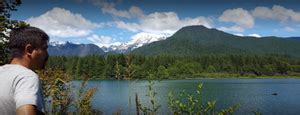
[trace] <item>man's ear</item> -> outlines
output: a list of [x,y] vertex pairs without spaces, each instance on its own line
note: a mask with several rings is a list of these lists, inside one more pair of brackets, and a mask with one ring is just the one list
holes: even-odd
[[33,51],[33,46],[31,44],[27,44],[25,47],[25,49],[24,53],[27,55],[31,55]]

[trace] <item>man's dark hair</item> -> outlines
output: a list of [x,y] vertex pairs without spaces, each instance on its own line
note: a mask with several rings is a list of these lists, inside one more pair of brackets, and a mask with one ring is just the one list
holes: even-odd
[[49,42],[49,37],[45,32],[38,28],[29,26],[25,26],[27,27],[22,27],[14,29],[10,32],[9,42],[8,46],[9,45],[10,54],[11,58],[17,57],[21,57],[23,55],[24,51],[26,45],[30,44],[34,47],[32,48],[38,48],[43,46],[41,46],[44,40],[45,41]]

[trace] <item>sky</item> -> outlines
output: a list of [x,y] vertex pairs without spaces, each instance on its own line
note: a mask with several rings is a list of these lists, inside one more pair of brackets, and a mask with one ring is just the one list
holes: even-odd
[[192,25],[202,25],[211,28],[215,28],[233,34],[241,36],[254,36],[259,37],[270,36],[287,37],[300,36],[300,0],[209,0],[23,0],[17,11],[12,12],[11,19],[21,20],[26,22],[33,26],[38,27],[45,31],[50,37],[50,42],[58,41],[59,42],[69,41],[75,43],[93,43],[101,47],[103,46],[107,47],[140,39],[143,36],[153,36],[157,37],[166,36],[170,36],[182,27]]

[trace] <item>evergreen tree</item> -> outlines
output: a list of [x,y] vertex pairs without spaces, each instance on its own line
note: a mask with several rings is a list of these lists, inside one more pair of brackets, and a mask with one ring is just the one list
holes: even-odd
[[2,0],[0,3],[0,65],[2,65],[8,62],[9,60],[7,45],[7,44],[9,40],[8,38],[9,38],[8,34],[11,29],[20,27],[24,26],[28,26],[29,25],[24,22],[15,20],[11,20],[10,17],[11,10],[12,11],[16,11],[17,9],[15,8],[21,4],[21,0],[9,1],[11,0]]

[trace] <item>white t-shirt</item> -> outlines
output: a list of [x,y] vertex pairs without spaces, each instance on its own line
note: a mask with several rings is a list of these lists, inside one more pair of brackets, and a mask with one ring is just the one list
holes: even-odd
[[16,114],[16,109],[24,105],[31,104],[31,105],[35,105],[39,111],[44,112],[44,104],[40,81],[37,74],[31,70],[27,68],[20,65],[12,64],[6,64],[8,65],[0,66],[0,114],[3,115],[12,115]]

